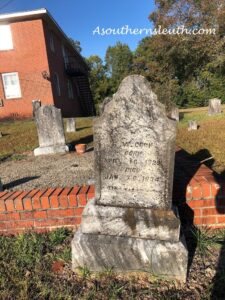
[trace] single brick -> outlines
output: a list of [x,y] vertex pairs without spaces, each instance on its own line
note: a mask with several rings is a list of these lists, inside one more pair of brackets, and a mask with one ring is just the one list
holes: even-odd
[[14,201],[15,210],[19,210],[17,211],[21,210],[24,210],[23,203],[22,199],[18,198],[17,197]]
[[7,219],[8,221],[13,220],[20,220],[20,214],[16,212],[12,212],[14,213],[8,213],[7,215]]
[[83,212],[84,208],[82,207],[77,207],[79,208],[74,208],[74,215],[77,216],[81,216]]
[[49,200],[52,206],[50,207],[54,208],[57,208],[59,206],[58,197],[63,190],[62,188],[56,188],[58,189],[54,189],[50,195]]
[[77,195],[80,189],[80,187],[79,186],[75,186],[70,192],[68,196],[69,204],[70,207],[76,207],[78,205],[77,200]]
[[201,199],[202,197],[202,189],[200,185],[196,186],[193,186],[192,191],[192,195],[193,199]]
[[60,209],[56,210],[49,210],[47,211],[48,217],[53,218],[51,217],[55,218],[59,218],[73,216],[74,214],[74,210],[72,209]]
[[225,223],[225,215],[218,215],[217,217],[218,223]]
[[69,192],[73,189],[71,188],[64,188],[62,192],[61,191],[59,198],[58,196],[60,207],[67,208],[68,206],[68,196]]
[[9,211],[14,211],[14,204],[13,200],[9,199],[5,201],[6,210]]
[[196,225],[202,225],[202,218],[200,217],[194,217],[193,223]]
[[0,199],[0,212],[5,212],[6,210],[5,201]]
[[87,202],[87,194],[89,187],[90,186],[83,186],[80,190],[77,196],[78,202],[78,206],[82,206],[80,207],[86,206]]
[[87,195],[87,199],[89,200],[95,197],[95,189],[94,185],[91,185],[89,188]]
[[47,214],[46,211],[38,211],[34,212],[34,218],[37,219],[46,219],[47,218]]
[[32,220],[34,218],[33,213],[34,212],[22,212],[20,213],[21,219],[22,220],[27,219]]
[[217,217],[215,216],[206,216],[208,217],[203,217],[202,220],[202,225],[204,225],[217,224]]
[[31,198],[26,198],[24,199],[23,200],[23,204],[24,210],[32,210],[32,205]]
[[49,198],[47,197],[41,197],[41,199],[40,200],[42,209],[46,209],[50,208]]
[[218,213],[218,209],[216,208],[203,208],[202,211],[202,216],[208,216],[217,215]]
[[40,199],[43,194],[48,190],[46,189],[42,189],[44,190],[40,190],[32,197],[32,201],[33,209],[41,209],[41,204]]
[[202,210],[200,209],[194,209],[194,217],[201,217],[202,215]]

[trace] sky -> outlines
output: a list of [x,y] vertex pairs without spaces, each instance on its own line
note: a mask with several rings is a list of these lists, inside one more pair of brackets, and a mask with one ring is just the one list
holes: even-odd
[[132,51],[137,47],[139,41],[147,35],[145,33],[136,35],[132,34],[116,35],[99,35],[103,28],[117,29],[127,25],[132,29],[152,28],[152,25],[148,19],[149,14],[154,10],[154,0],[0,0],[0,14],[5,13],[30,10],[41,8],[46,8],[51,14],[66,34],[76,40],[80,41],[82,49],[82,55],[88,57],[95,54],[104,59],[106,50],[108,46],[113,46],[118,41],[125,43],[127,43]]

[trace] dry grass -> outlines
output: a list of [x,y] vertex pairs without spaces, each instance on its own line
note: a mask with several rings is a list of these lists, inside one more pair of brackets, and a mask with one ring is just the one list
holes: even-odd
[[[38,146],[38,141],[36,128],[35,124],[33,120],[24,120],[22,121],[9,121],[0,123],[0,130],[3,134],[3,136],[0,140],[0,158],[11,156],[15,158],[20,157],[20,155],[28,151],[31,151]],[[86,141],[91,147],[92,125],[92,118],[77,118],[76,120],[77,128],[77,132],[73,133],[66,133],[66,143],[78,143],[81,139],[81,142]]]
[[[179,124],[178,128],[177,141],[177,145],[184,149],[191,154],[197,154],[196,156],[200,159],[202,159],[213,156],[213,160],[210,161],[212,167],[216,172],[221,173],[225,170],[225,115],[224,111],[221,115],[215,116],[208,116],[206,111],[197,109],[192,111],[188,110],[186,111],[182,110],[181,114],[183,118]],[[200,128],[196,131],[187,131],[187,125],[189,120],[196,120]]]
[[[202,159],[212,156],[214,157],[213,169],[217,172],[222,173],[225,169],[225,112],[218,116],[211,117],[207,115],[207,108],[196,108],[194,109],[180,110],[181,120],[178,126],[177,145],[184,149],[191,154],[199,154],[196,156]],[[0,140],[0,158],[10,156],[15,159],[19,159],[24,152],[31,151],[38,146],[36,127],[33,120],[24,120],[26,121],[4,122],[0,123],[0,131],[2,131],[4,136]],[[80,142],[87,143],[90,148],[92,145],[92,118],[76,118],[77,126],[77,133],[66,133],[66,142],[74,144]],[[200,126],[198,131],[187,131],[187,125],[189,120],[196,120]]]

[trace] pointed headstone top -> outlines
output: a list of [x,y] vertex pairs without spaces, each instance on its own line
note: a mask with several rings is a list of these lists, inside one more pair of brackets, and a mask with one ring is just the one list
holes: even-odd
[[176,122],[167,118],[164,105],[157,100],[157,96],[153,92],[149,83],[143,76],[133,75],[125,78],[122,82],[116,94],[114,94],[111,101],[105,105],[104,111],[100,118],[96,119],[94,123],[95,155],[96,167],[96,177],[97,203],[117,206],[136,207],[150,207],[171,208],[171,196],[173,179],[174,153],[176,130]]

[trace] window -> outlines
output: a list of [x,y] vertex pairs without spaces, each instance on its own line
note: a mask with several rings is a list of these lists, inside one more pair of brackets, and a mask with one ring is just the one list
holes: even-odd
[[68,80],[67,83],[68,95],[69,99],[73,99],[74,98],[73,89],[72,81],[70,80]]
[[21,96],[21,90],[20,86],[19,77],[17,72],[13,73],[3,73],[2,76],[4,91],[6,99],[20,98]]
[[50,34],[50,48],[52,52],[55,52],[54,38],[54,36],[52,32]]
[[61,96],[61,92],[59,80],[59,77],[57,73],[55,73],[54,76],[54,85],[58,96]]
[[13,49],[13,46],[12,37],[10,25],[0,25],[0,50],[9,50]]
[[69,59],[67,51],[64,45],[62,45],[62,51],[65,65],[66,64],[69,62]]

